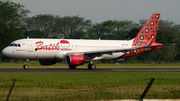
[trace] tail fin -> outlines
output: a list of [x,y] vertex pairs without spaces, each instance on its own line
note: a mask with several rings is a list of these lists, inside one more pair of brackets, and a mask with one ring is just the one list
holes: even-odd
[[149,47],[149,41],[152,41],[150,42],[151,44],[155,41],[156,35],[156,33],[158,29],[156,28],[158,28],[158,24],[160,19],[160,13],[153,13],[152,15],[140,31],[134,39],[133,41],[133,45],[131,46],[146,46],[148,45]]

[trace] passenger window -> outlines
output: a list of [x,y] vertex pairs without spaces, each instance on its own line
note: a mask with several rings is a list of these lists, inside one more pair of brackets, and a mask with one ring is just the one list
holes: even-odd
[[19,45],[18,43],[18,47],[21,47],[20,43]]

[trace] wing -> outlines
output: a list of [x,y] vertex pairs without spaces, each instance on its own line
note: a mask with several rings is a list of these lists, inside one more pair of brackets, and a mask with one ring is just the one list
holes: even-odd
[[84,52],[84,55],[91,60],[92,59],[96,57],[101,56],[105,54],[107,54],[111,55],[116,52],[121,52],[125,53],[131,50],[136,49],[138,48],[127,48],[125,49],[118,49],[104,50],[94,51],[90,51]]
[[138,49],[140,48],[125,48],[123,49],[117,49],[103,50],[89,51],[83,52],[69,53],[67,54],[76,54],[85,55],[85,57],[89,60],[90,60],[96,57],[101,56],[105,54],[107,54],[111,55],[116,52],[121,52],[125,53],[131,50]]

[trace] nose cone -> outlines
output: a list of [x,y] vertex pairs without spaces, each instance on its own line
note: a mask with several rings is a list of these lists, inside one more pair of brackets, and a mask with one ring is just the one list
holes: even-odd
[[2,52],[3,55],[8,56],[9,52],[9,49],[7,47],[3,49]]

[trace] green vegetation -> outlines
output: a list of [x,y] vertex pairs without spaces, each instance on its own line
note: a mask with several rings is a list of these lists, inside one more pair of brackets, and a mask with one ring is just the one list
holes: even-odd
[[[17,79],[15,86],[11,95],[10,100],[60,100],[58,99],[65,100],[76,100],[74,101],[83,100],[96,100],[107,99],[105,100],[114,99],[127,99],[140,98],[141,95],[152,77],[156,78],[156,79],[153,85],[145,98],[156,99],[176,99],[180,97],[180,73],[171,73],[165,72],[167,73],[157,72],[118,72],[112,73],[103,72],[99,73],[0,73],[0,100],[5,100],[12,83],[12,79]],[[110,68],[180,68],[179,63],[164,63],[158,64],[151,62],[151,64],[147,63],[136,63],[126,64],[128,63],[113,64],[105,63],[107,64],[98,63],[98,61],[95,61],[98,67],[97,69]],[[30,68],[47,69],[55,69],[59,70],[64,69],[68,69],[65,63],[59,63],[55,65],[51,66],[42,66],[37,63],[37,61],[31,61],[29,64]],[[5,68],[22,69],[23,62],[16,62],[14,63],[1,63],[0,67],[1,69]],[[79,66],[79,69],[87,69],[86,65],[82,65],[84,66]]]
[[[22,25],[23,21],[22,21],[26,16],[27,18],[27,14],[31,12],[30,11],[26,9],[25,9],[23,5],[19,3],[18,4],[10,1],[11,0],[0,0],[0,43],[3,43],[0,46],[0,51],[5,47],[9,45],[11,42],[20,38],[24,38],[24,33],[25,27]],[[0,59],[9,59],[5,57],[4,57],[0,52]]]
[[9,90],[12,83],[11,79],[17,79],[14,89],[11,95],[10,100],[60,100],[58,99],[65,100],[98,100],[105,99],[103,100],[114,99],[128,99],[139,98],[143,92],[152,77],[156,78],[155,82],[145,98],[168,99],[176,99],[180,97],[180,78],[179,80],[180,74],[178,73],[165,73],[157,72],[159,73],[144,72],[146,73],[140,72],[124,72],[108,73],[103,73],[17,73],[19,74],[13,73],[0,73],[0,100],[5,100]]

